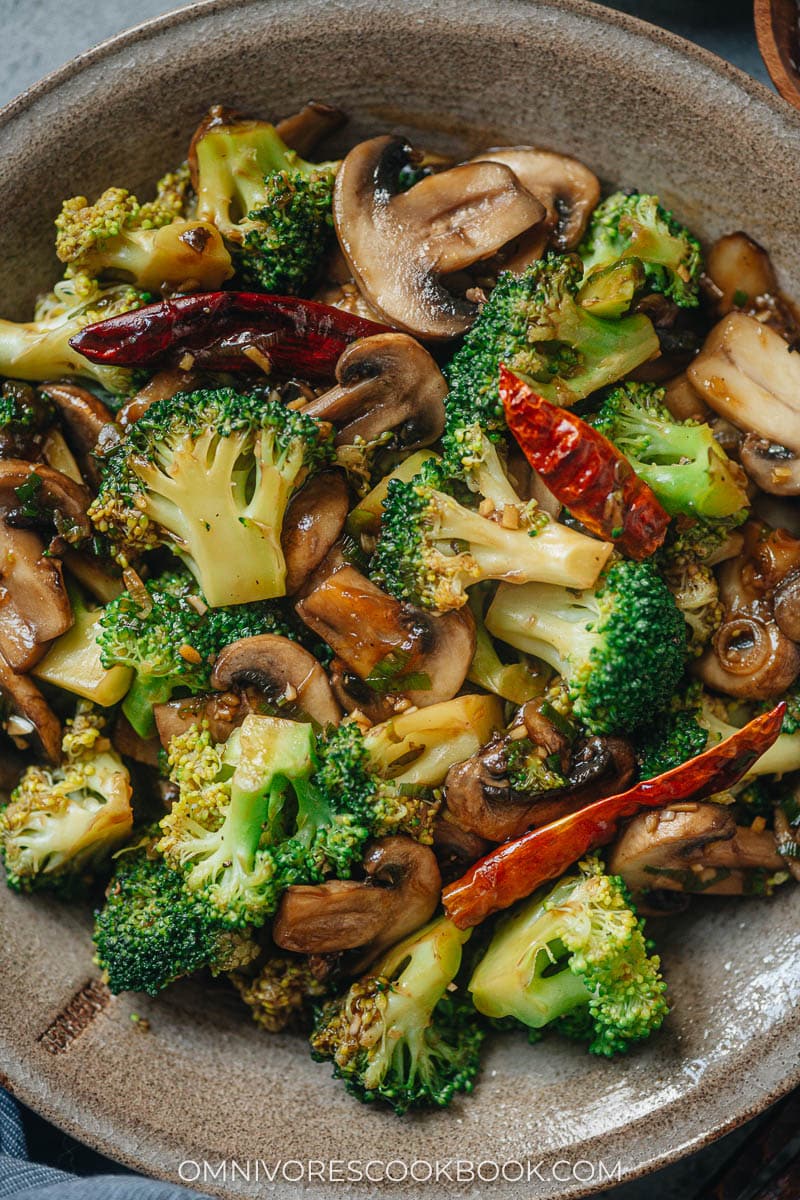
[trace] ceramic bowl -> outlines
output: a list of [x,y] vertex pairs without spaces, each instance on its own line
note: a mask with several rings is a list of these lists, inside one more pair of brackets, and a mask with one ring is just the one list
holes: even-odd
[[[89,914],[40,898],[21,898],[0,887],[0,1071],[13,1092],[57,1125],[133,1168],[234,1198],[278,1193],[286,1200],[395,1194],[405,1198],[484,1195],[567,1200],[666,1164],[738,1124],[798,1083],[800,896],[796,888],[767,901],[697,902],[687,918],[658,932],[675,1005],[665,1030],[645,1048],[617,1062],[599,1061],[555,1039],[532,1048],[515,1036],[492,1043],[477,1091],[447,1111],[398,1119],[378,1107],[361,1107],[307,1054],[303,1041],[261,1034],[224,986],[187,981],[153,1002],[137,996],[109,997],[92,966]],[[380,0],[214,0],[152,22],[77,60],[13,103],[0,117],[0,257],[17,289],[3,292],[5,315],[25,316],[35,293],[55,278],[51,222],[63,196],[96,192],[112,182],[137,189],[182,158],[193,125],[212,101],[279,117],[314,96],[350,111],[345,140],[398,127],[433,148],[464,153],[494,143],[537,143],[577,154],[609,182],[654,191],[707,239],[740,226],[769,248],[789,292],[800,297],[800,119],[777,98],[723,62],[661,31],[581,0],[405,0],[388,6]],[[387,1183],[320,1177],[313,1160],[394,1161]]]

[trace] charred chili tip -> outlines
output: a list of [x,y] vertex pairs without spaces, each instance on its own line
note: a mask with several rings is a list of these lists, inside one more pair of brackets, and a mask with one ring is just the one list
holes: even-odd
[[565,872],[577,859],[614,839],[620,821],[646,808],[658,808],[687,799],[701,800],[729,788],[743,777],[779,736],[786,706],[783,701],[768,712],[755,718],[735,734],[670,771],[639,783],[622,794],[602,799],[549,825],[542,826],[498,848],[477,863],[461,878],[443,891],[443,903],[448,916],[460,929],[473,926],[531,894],[536,888]]
[[607,438],[571,412],[552,405],[506,367],[501,365],[499,389],[509,429],[529,462],[553,494],[592,533],[614,544],[629,557],[639,561],[649,556],[663,543],[670,518],[648,485],[639,479],[628,462]]
[[85,327],[70,340],[73,348],[92,362],[132,367],[150,367],[187,364],[212,370],[265,372],[272,369],[310,379],[332,379],[340,355],[352,341],[386,331],[386,327],[324,304],[296,298],[234,291],[195,294],[168,299]]

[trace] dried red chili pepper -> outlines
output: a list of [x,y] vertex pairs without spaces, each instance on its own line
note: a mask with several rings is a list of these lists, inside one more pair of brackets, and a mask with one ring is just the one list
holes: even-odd
[[444,889],[443,900],[447,914],[460,929],[476,925],[492,914],[529,895],[541,885],[561,875],[582,856],[614,839],[620,821],[645,808],[653,808],[688,799],[700,800],[728,788],[744,776],[755,761],[773,744],[780,732],[786,705],[783,701],[769,712],[754,719],[733,735],[671,771],[641,782],[620,795],[604,798],[552,823],[535,829],[516,840],[502,845],[478,862],[463,877]]
[[386,327],[321,303],[295,298],[234,291],[186,295],[162,301],[85,327],[69,341],[72,347],[93,362],[130,367],[173,365],[186,365],[226,371],[275,369],[309,379],[332,378],[338,358],[351,341],[386,331]]
[[571,412],[551,404],[505,367],[501,365],[499,389],[508,426],[529,462],[555,496],[591,533],[615,543],[629,557],[638,560],[648,557],[662,544],[670,518],[648,485],[640,480],[629,463],[607,438]]

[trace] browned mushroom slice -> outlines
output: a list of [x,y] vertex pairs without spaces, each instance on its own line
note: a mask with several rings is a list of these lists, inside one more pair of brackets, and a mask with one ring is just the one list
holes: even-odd
[[301,156],[306,157],[321,140],[345,124],[348,118],[342,110],[318,101],[308,101],[302,109],[277,123],[275,127],[277,134],[285,144]]
[[372,842],[365,853],[363,865],[367,878],[363,881],[333,881],[315,886],[292,885],[284,895],[274,921],[272,935],[276,944],[283,949],[306,954],[330,953],[359,949],[359,965],[348,963],[349,970],[359,970],[383,950],[428,921],[439,904],[442,882],[435,855],[431,849],[405,836],[394,836]]
[[718,804],[689,802],[642,814],[633,819],[613,847],[608,862],[608,872],[622,877],[632,892],[639,893],[655,890],[670,890],[721,895],[739,895],[750,891],[753,871],[779,871],[785,866],[777,850],[774,834],[768,830],[757,832],[751,828],[738,826],[730,809]]
[[400,137],[382,136],[358,144],[346,157],[338,171],[334,191],[333,212],[337,235],[351,272],[370,305],[392,325],[422,339],[448,339],[465,332],[476,316],[476,305],[447,291],[441,277],[464,269],[489,256],[542,220],[543,205],[521,185],[512,171],[501,163],[480,162],[464,164],[425,178],[405,192],[398,192],[398,175],[413,151]]
[[783,578],[776,588],[773,594],[773,611],[776,622],[783,633],[795,642],[800,642],[800,569],[794,569]]
[[489,161],[504,164],[512,170],[522,185],[544,205],[545,216],[540,225],[529,233],[505,264],[509,270],[518,270],[541,256],[548,244],[560,252],[572,250],[580,243],[592,212],[600,200],[600,183],[592,171],[577,159],[549,151],[525,146],[495,148],[481,153],[474,161]]
[[[782,579],[796,563],[800,543],[778,530],[762,540],[762,526],[750,521],[744,529],[745,545],[740,555],[723,563],[718,572],[720,599],[724,606],[723,620],[709,647],[695,665],[695,672],[708,686],[729,696],[751,699],[768,699],[779,696],[789,688],[800,673],[800,647],[783,632],[775,617],[772,595]],[[787,593],[785,616],[790,621],[789,598]]]
[[796,335],[797,317],[789,303],[781,296],[775,272],[766,250],[743,232],[739,231],[720,237],[712,246],[706,258],[706,290],[720,317],[734,310],[742,310],[756,315],[782,335],[792,338]]
[[262,634],[234,642],[223,649],[216,660],[211,680],[213,687],[224,692],[254,689],[273,703],[292,707],[322,727],[339,724],[341,711],[333,695],[325,672],[317,660],[301,646],[287,638],[272,634]]
[[99,482],[100,472],[94,453],[107,428],[113,425],[113,418],[108,408],[89,391],[78,385],[63,383],[44,383],[38,390],[55,404],[66,432],[68,445],[76,456],[83,477],[94,486]]
[[15,671],[29,671],[43,656],[50,642],[70,628],[73,618],[60,561],[44,555],[44,547],[38,535],[28,530],[11,528],[0,519],[0,650]]
[[[241,692],[224,692],[220,694],[205,694],[178,699],[154,706],[153,710],[160,743],[166,749],[174,736],[184,733],[191,727],[206,724],[214,743],[223,744],[234,730],[242,724],[246,716],[259,711],[258,694],[246,689]],[[127,739],[127,730],[123,730],[123,734]],[[119,747],[122,753],[129,752]],[[154,739],[149,739],[146,746]]]
[[732,312],[714,327],[699,354],[686,370],[692,385],[712,409],[741,429],[800,453],[800,357],[780,335],[753,317],[740,312]]
[[665,382],[665,402],[666,406],[676,420],[683,421],[687,420],[704,421],[713,414],[706,403],[699,397],[690,382],[685,371]]
[[508,736],[498,736],[491,743],[470,759],[451,768],[445,782],[445,816],[463,829],[491,842],[499,842],[521,836],[526,830],[550,823],[598,799],[624,791],[633,776],[635,761],[632,749],[624,739],[593,737],[580,744],[569,758],[564,784],[538,793],[517,791],[508,780]]
[[281,540],[286,566],[285,591],[287,595],[294,595],[318,567],[341,535],[349,510],[349,491],[344,474],[340,471],[330,470],[315,475],[290,499],[282,525]]
[[[379,696],[401,695],[420,708],[452,698],[464,683],[475,649],[475,625],[467,608],[437,616],[390,597],[353,567],[345,566],[327,577],[295,606],[303,621],[331,646],[344,668]],[[368,699],[361,690],[351,707],[361,707]]]
[[162,745],[167,748],[169,739],[162,742],[159,737],[143,738],[135,731],[123,713],[119,712],[115,721],[111,740],[118,753],[144,765],[157,768],[159,764],[159,756]]
[[0,691],[10,711],[2,726],[18,747],[35,746],[50,763],[57,764],[61,758],[62,729],[59,720],[37,687],[28,676],[16,673],[0,653]]
[[445,420],[444,399],[448,391],[447,383],[431,355],[414,339],[402,333],[388,333],[358,340],[346,349],[339,359],[336,370],[337,386],[305,405],[304,414],[331,422],[338,427],[336,445],[353,444],[358,438],[369,443],[389,431],[394,431],[396,447],[410,450],[429,445],[442,436]]
[[786,496],[800,495],[800,453],[749,433],[742,442],[739,453],[740,462],[749,477],[761,490],[773,495]]

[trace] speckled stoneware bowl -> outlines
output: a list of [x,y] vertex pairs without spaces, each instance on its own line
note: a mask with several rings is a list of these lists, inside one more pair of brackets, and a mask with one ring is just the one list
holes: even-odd
[[[22,899],[0,887],[0,1081],[59,1126],[134,1168],[175,1179],[184,1160],[280,1163],[283,1159],[523,1162],[525,1176],[512,1164],[498,1182],[470,1182],[450,1166],[436,1183],[354,1184],[286,1182],[299,1168],[278,1172],[278,1183],[199,1179],[203,1190],[231,1196],[329,1197],[334,1194],[424,1196],[575,1197],[601,1188],[618,1163],[624,1179],[664,1164],[738,1124],[798,1082],[800,895],[795,888],[769,902],[697,902],[692,914],[659,934],[675,1007],[662,1035],[629,1058],[607,1064],[556,1041],[533,1048],[512,1037],[491,1046],[476,1094],[444,1112],[397,1119],[377,1107],[362,1108],[309,1059],[302,1041],[261,1035],[226,988],[201,982],[179,985],[155,1003],[136,996],[108,997],[91,965],[90,916],[42,899]],[[24,316],[35,293],[53,279],[52,222],[61,197],[118,183],[137,188],[182,157],[193,125],[212,101],[283,115],[312,96],[349,110],[348,139],[400,126],[433,147],[463,152],[492,143],[533,142],[575,153],[607,180],[656,192],[706,238],[741,226],[770,248],[789,291],[800,297],[800,118],[778,99],[724,63],[656,29],[577,0],[408,0],[391,6],[378,0],[219,0],[157,20],[81,58],[7,108],[0,118],[0,253],[20,287],[1,301],[10,315]],[[149,1033],[129,1020],[133,1012],[150,1018]]]

